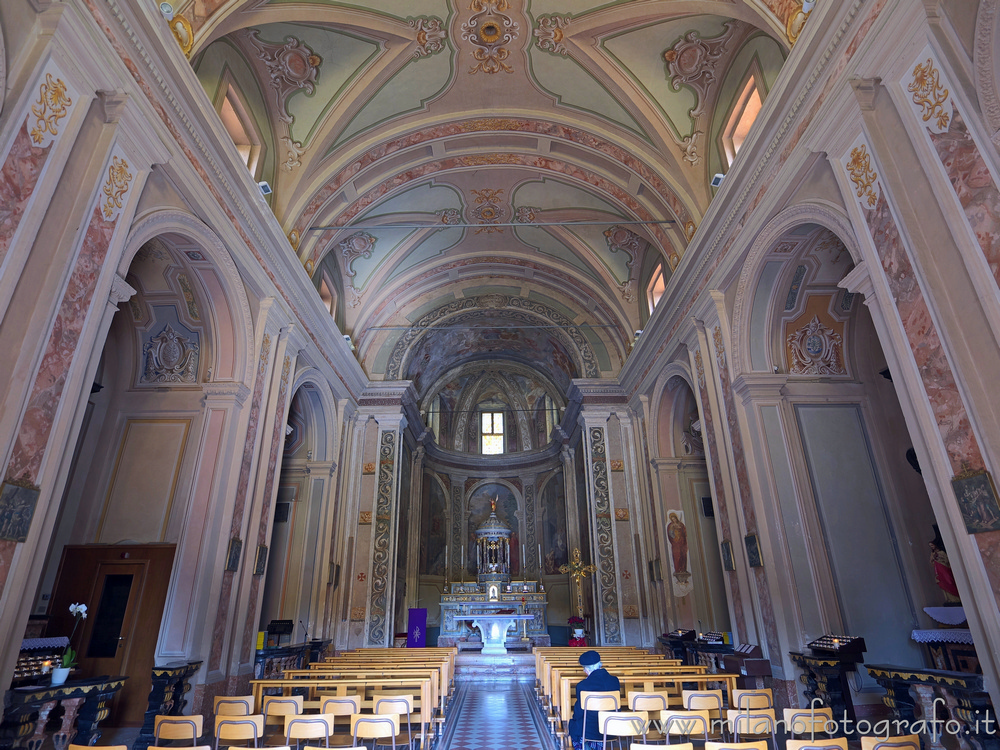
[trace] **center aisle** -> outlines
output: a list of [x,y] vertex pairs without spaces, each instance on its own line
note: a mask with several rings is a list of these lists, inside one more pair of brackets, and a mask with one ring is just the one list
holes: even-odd
[[460,683],[453,698],[448,726],[436,750],[552,750],[554,746],[536,704],[533,692],[529,686],[515,682],[499,683]]

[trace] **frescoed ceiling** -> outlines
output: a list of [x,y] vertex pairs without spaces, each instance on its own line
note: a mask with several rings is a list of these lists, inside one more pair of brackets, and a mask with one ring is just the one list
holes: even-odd
[[711,176],[727,168],[720,135],[752,75],[764,99],[807,15],[798,0],[380,0],[356,4],[326,0],[174,0],[173,29],[192,45],[188,57],[214,105],[221,113],[228,105],[255,142],[254,175],[274,189],[268,199],[295,252],[373,379],[411,378],[426,383],[463,361],[506,358],[538,368],[551,382],[566,384],[571,377],[611,377],[621,368],[649,313],[647,286],[661,265],[666,279],[681,261],[713,195]]

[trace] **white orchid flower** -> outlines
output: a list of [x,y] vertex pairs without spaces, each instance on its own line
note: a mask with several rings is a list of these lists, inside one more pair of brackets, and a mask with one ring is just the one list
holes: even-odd
[[70,613],[83,619],[86,619],[87,615],[87,605],[79,603],[72,603],[69,608]]

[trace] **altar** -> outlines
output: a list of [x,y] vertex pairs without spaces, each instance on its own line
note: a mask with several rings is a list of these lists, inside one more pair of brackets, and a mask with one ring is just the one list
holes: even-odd
[[[507,643],[526,643],[532,646],[550,646],[551,642],[547,628],[547,601],[543,585],[536,581],[512,580],[510,572],[510,545],[511,529],[496,516],[495,502],[489,517],[475,530],[476,542],[475,555],[477,576],[475,581],[454,582],[446,585],[441,598],[441,628],[437,646],[450,647],[482,637],[484,654],[507,654]],[[520,625],[512,630],[511,624]]]

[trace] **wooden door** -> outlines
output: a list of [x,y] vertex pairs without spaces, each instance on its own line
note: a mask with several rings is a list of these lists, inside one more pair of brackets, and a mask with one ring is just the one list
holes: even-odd
[[88,604],[88,615],[73,638],[72,647],[78,651],[78,667],[71,675],[70,680],[104,675],[125,675],[129,677],[112,704],[107,726],[141,726],[147,706],[159,630],[169,582],[175,547],[169,544],[142,545],[73,545],[64,549],[49,611],[51,617],[47,631],[48,636],[69,635],[74,624],[68,606],[77,602]]

